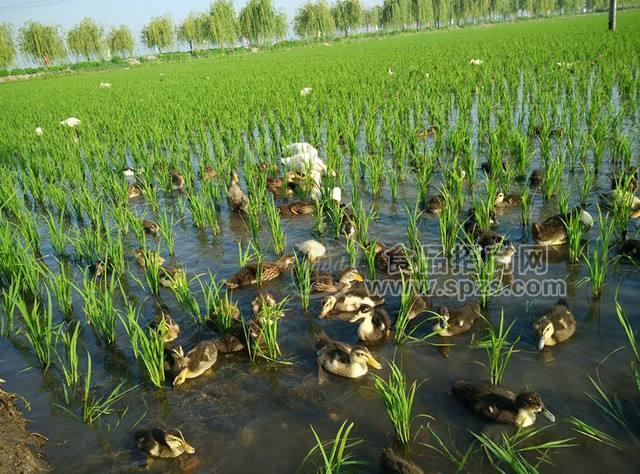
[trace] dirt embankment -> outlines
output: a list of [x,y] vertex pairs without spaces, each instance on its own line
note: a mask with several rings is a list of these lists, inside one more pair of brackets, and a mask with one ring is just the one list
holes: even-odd
[[9,473],[15,474],[45,472],[49,471],[50,467],[42,457],[40,450],[46,439],[39,435],[29,432],[26,427],[27,423],[21,412],[15,405],[16,395],[0,390],[0,474]]

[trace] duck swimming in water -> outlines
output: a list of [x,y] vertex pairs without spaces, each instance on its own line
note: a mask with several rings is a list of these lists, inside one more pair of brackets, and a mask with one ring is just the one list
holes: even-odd
[[381,364],[372,356],[368,348],[364,346],[356,346],[352,347],[348,344],[331,340],[323,331],[315,336],[317,353],[318,373],[319,383],[323,383],[327,381],[326,372],[339,376],[353,379],[362,377],[368,373],[368,366],[378,369],[382,368]]
[[239,179],[237,174],[234,170],[231,173],[231,182],[229,187],[227,191],[227,199],[230,207],[233,212],[237,212],[239,213],[246,212],[249,204],[249,200],[241,189],[239,185]]
[[355,312],[365,305],[375,307],[384,303],[384,298],[370,294],[363,288],[358,289],[352,289],[340,292],[325,299],[320,315],[323,318],[332,313],[350,313]]
[[360,323],[357,331],[360,342],[369,343],[379,342],[389,337],[391,333],[391,328],[392,324],[388,312],[381,306],[376,307],[367,305],[363,305],[353,317],[348,321],[352,323]]
[[472,329],[477,320],[482,318],[480,310],[480,304],[475,302],[456,307],[449,308],[445,306],[439,310],[440,321],[433,326],[433,332],[444,337],[449,337],[458,335],[466,332]]
[[538,320],[534,324],[534,328],[537,334],[539,340],[538,349],[541,350],[546,346],[554,346],[569,339],[574,334],[576,327],[576,322],[574,316],[570,311],[566,302],[564,299],[560,299],[556,305],[555,305]]
[[451,389],[454,397],[477,415],[489,422],[505,424],[512,424],[522,427],[528,427],[535,423],[537,414],[541,414],[551,422],[555,422],[555,418],[552,413],[547,410],[540,395],[535,392],[523,392],[518,395],[507,389],[499,386],[483,383],[475,383],[464,381],[456,381]]
[[263,282],[270,281],[277,278],[289,268],[293,263],[293,257],[289,256],[284,256],[273,262],[264,262],[260,264],[249,264],[239,270],[224,282],[228,287],[233,289],[258,283],[258,277]]
[[182,384],[188,379],[197,378],[203,374],[213,366],[217,360],[218,354],[217,342],[214,340],[206,340],[197,344],[185,354],[181,346],[172,350],[174,361],[179,370],[177,375],[172,382],[175,387]]
[[167,431],[157,428],[142,430],[135,433],[135,440],[137,447],[151,457],[164,458],[176,458],[185,453],[190,454],[194,454],[195,450],[185,439],[180,431]]
[[331,273],[320,270],[312,272],[311,277],[312,286],[311,287],[313,293],[336,293],[341,291],[345,291],[351,288],[353,282],[363,282],[363,277],[356,268],[347,268],[336,278]]
[[584,233],[587,232],[593,225],[593,218],[587,211],[579,207],[566,214],[558,214],[548,218],[541,223],[532,223],[532,234],[536,242],[541,245],[546,246],[562,245],[566,243],[568,238],[567,226],[571,218],[577,215]]

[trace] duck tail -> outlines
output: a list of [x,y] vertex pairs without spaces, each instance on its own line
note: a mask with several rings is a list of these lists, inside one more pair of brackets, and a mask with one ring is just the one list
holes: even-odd
[[325,331],[318,327],[313,329],[313,336],[316,350],[319,350],[326,346],[332,342],[328,335],[327,335]]

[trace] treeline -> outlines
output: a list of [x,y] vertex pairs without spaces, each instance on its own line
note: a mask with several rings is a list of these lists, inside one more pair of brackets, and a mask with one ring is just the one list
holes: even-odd
[[[292,24],[293,30],[298,37],[308,39],[323,39],[363,31],[420,29],[496,21],[521,17],[533,17],[599,10],[607,7],[609,0],[384,0],[383,4],[366,9],[360,0],[336,0],[333,5],[324,0],[306,3],[297,11]],[[188,45],[189,50],[212,46],[221,48],[236,47],[240,42],[258,46],[284,39],[290,28],[285,13],[277,10],[271,0],[251,0],[237,13],[231,0],[214,0],[207,12],[190,14],[182,23],[175,24],[170,16],[154,17],[142,29],[140,40],[143,45],[160,53],[180,43]],[[128,26],[122,25],[106,30],[89,17],[65,33],[58,27],[29,21],[16,31],[9,24],[0,24],[0,68],[6,68],[14,63],[18,52],[37,63],[47,66],[52,62],[66,59],[71,55],[77,60],[132,55],[137,42]]]

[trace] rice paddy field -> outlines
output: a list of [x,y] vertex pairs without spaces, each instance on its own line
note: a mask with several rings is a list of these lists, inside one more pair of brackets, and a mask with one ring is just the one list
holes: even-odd
[[[0,375],[4,388],[24,397],[31,429],[48,438],[44,453],[54,469],[64,472],[315,472],[378,471],[380,452],[390,446],[427,472],[637,472],[640,455],[640,355],[634,334],[640,324],[637,232],[640,111],[640,12],[620,12],[617,33],[606,32],[606,16],[597,15],[382,37],[225,55],[209,59],[86,72],[0,85]],[[357,325],[343,318],[319,317],[327,295],[309,294],[309,265],[303,257],[273,281],[231,289],[223,283],[245,264],[272,262],[310,238],[323,243],[328,253],[312,266],[337,273],[352,265],[371,283],[390,283],[384,305],[394,323],[390,337],[368,348],[383,368],[354,380],[331,376],[319,385],[314,337],[321,332],[353,346],[358,343]],[[498,383],[517,392],[537,391],[557,420],[553,424],[539,416],[535,426],[521,429],[482,421],[451,396],[451,385],[459,379]],[[164,366],[167,351],[234,333],[245,349],[219,356],[212,371],[174,387]],[[327,168],[317,189],[312,179],[298,178],[294,197],[277,197],[268,191],[269,178],[283,176],[287,145],[301,142],[315,146]],[[153,427],[179,429],[196,453],[150,463],[136,447],[133,432]],[[577,323],[568,341],[542,351],[532,324],[557,302],[563,295]],[[481,303],[482,318],[465,334],[444,338],[430,331],[442,309],[474,301]],[[387,275],[375,265],[376,242],[403,246],[411,267],[403,276]],[[478,231],[467,226],[469,219],[499,235],[516,251],[506,266],[490,249],[477,250]],[[252,325],[252,301],[259,289],[270,292],[285,312]],[[559,214],[567,243],[543,247],[535,225]],[[410,282],[430,297],[431,311],[407,321]],[[149,326],[161,307],[181,327],[177,339],[166,343],[167,325]],[[247,201],[234,213],[226,197],[234,170]],[[278,206],[309,200],[314,212],[299,216],[279,215]],[[545,280],[558,283],[562,295],[537,290]],[[476,282],[472,293],[446,284],[462,280]],[[498,193],[513,195],[513,207],[495,204]],[[328,196],[333,187],[341,188],[342,206]],[[541,183],[531,187],[529,176],[538,169]],[[435,196],[441,212],[430,212]],[[583,226],[584,211],[594,220]]]

